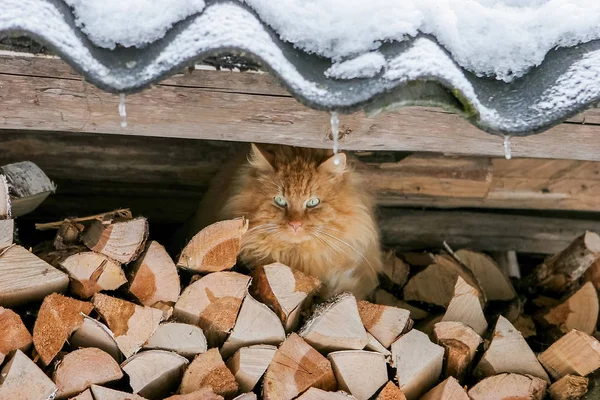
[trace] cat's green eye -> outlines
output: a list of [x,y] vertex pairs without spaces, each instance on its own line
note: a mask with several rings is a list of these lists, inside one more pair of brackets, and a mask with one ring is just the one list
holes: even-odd
[[309,208],[313,208],[315,207],[320,203],[320,199],[316,197],[314,197],[310,199],[306,202],[306,207]]
[[279,206],[282,207],[286,207],[287,205],[287,201],[281,196],[276,196],[274,199],[274,203]]

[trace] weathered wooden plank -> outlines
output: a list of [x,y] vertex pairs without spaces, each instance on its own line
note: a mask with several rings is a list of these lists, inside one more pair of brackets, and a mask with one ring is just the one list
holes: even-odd
[[452,248],[469,248],[486,251],[504,251],[513,250],[526,253],[553,254],[565,248],[578,236],[588,230],[600,232],[600,220],[587,219],[554,218],[503,213],[451,211],[418,211],[386,208],[380,210],[379,226],[384,244],[408,250],[440,248],[445,240]]
[[[329,114],[308,109],[284,94],[274,79],[266,74],[196,70],[190,75],[178,75],[151,89],[127,97],[128,128],[121,128],[117,111],[118,96],[107,94],[81,80],[56,60],[45,58],[20,57],[16,60],[2,56],[0,64],[0,127],[8,129],[98,133],[277,143],[316,147],[330,147]],[[341,117],[342,135],[341,148],[357,150],[400,150],[495,156],[503,156],[502,138],[483,133],[460,117],[437,109],[412,107],[371,117],[358,113]],[[512,139],[512,157],[558,158],[586,160],[600,160],[600,153],[595,150],[600,144],[599,110],[590,110],[573,120],[587,123],[564,123],[540,135]]]

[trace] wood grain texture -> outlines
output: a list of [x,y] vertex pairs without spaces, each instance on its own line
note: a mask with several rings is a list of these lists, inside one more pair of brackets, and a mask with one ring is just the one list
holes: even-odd
[[[0,95],[3,107],[0,113],[3,128],[8,129],[98,133],[281,143],[315,147],[331,147],[329,114],[304,107],[283,90],[274,78],[267,74],[196,70],[192,74],[176,75],[147,90],[127,97],[128,128],[121,128],[117,110],[118,96],[105,93],[84,81],[59,60],[49,58],[4,56],[0,56]],[[421,107],[410,107],[372,117],[359,113],[341,117],[341,148],[359,150],[399,150],[503,156],[502,138],[484,133],[456,115],[437,109]],[[600,154],[594,150],[600,142],[598,122],[600,113],[593,109],[542,134],[524,138],[512,138],[512,157],[560,158],[586,160],[600,160]]]

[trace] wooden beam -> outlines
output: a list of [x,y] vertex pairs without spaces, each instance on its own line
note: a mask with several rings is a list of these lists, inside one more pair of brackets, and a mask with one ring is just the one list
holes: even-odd
[[453,249],[470,248],[485,251],[502,251],[513,250],[524,253],[553,254],[563,250],[577,237],[588,230],[600,233],[600,220],[561,218],[554,218],[503,213],[451,211],[420,211],[396,209],[381,209],[379,215],[379,227],[382,233],[382,241],[387,245],[406,250],[440,248],[445,240]]
[[[274,78],[267,74],[214,71],[199,69],[188,75],[176,75],[147,90],[127,97],[128,128],[121,128],[118,112],[118,96],[105,93],[84,81],[60,60],[54,58],[3,54],[0,58],[0,120],[2,129],[32,130],[114,134],[278,143],[315,147],[331,147],[329,115],[303,106],[282,89]],[[362,150],[399,150],[494,156],[503,156],[502,138],[484,133],[456,115],[437,109],[422,107],[409,107],[370,118],[361,113],[341,117],[341,128],[344,134],[340,142],[343,149]],[[592,109],[540,135],[512,139],[512,157],[557,158],[600,161],[600,111]]]

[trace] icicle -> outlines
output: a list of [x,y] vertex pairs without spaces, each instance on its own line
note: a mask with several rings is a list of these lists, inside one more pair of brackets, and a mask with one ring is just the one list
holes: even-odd
[[339,117],[337,112],[331,112],[331,117],[330,119],[333,142],[334,162],[335,165],[339,165],[340,161],[337,156],[339,149]]
[[511,159],[512,156],[511,151],[510,137],[511,136],[508,135],[504,136],[504,150],[505,158],[507,159]]
[[125,98],[125,94],[121,92],[120,97],[120,102],[118,108],[119,114],[121,118],[121,127],[126,129],[127,125],[126,110]]

